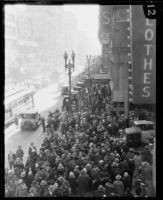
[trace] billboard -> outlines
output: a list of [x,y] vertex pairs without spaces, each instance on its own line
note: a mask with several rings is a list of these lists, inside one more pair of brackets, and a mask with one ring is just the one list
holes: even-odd
[[156,47],[156,20],[152,19],[149,19],[145,18],[144,12],[143,10],[143,6],[135,5],[136,6],[132,6],[132,53],[133,75],[133,103],[138,104],[155,104],[156,102]]

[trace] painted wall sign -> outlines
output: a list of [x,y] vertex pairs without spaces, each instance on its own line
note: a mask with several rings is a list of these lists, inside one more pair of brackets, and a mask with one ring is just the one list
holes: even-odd
[[139,104],[155,104],[156,102],[156,92],[155,94],[156,88],[156,21],[153,19],[149,19],[145,18],[145,17],[142,6],[133,6],[132,9],[133,10],[132,14],[132,23],[133,27],[132,32],[132,38],[133,66],[133,99],[134,103]]
[[112,13],[111,6],[100,6],[99,19],[99,34],[98,32],[99,39],[102,45],[104,44],[108,44],[108,43],[110,40],[111,29],[111,25]]

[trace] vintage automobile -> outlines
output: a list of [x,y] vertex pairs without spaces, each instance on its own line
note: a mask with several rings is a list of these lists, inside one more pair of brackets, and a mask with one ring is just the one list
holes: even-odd
[[133,127],[137,127],[141,129],[141,142],[145,144],[153,143],[153,141],[155,134],[154,123],[152,121],[142,120],[136,120],[138,121],[134,121],[133,126]]
[[130,147],[139,147],[141,144],[141,129],[137,127],[129,127],[131,128],[126,128],[125,130],[126,138],[126,142],[129,148]]
[[37,110],[33,109],[25,111],[20,114],[21,122],[21,129],[23,130],[27,129],[34,130],[41,124],[40,117],[40,116]]

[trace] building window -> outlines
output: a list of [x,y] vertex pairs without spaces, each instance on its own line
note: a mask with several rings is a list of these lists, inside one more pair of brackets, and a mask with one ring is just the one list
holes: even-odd
[[16,29],[13,27],[9,26],[5,26],[5,35],[8,36],[16,37]]
[[5,22],[15,24],[15,16],[12,14],[6,14],[5,17]]

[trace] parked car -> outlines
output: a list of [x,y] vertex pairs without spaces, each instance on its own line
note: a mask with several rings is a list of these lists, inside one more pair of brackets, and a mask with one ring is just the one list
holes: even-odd
[[154,123],[152,121],[142,120],[136,120],[138,121],[134,121],[133,126],[136,127],[137,127],[141,129],[141,142],[144,143],[148,144],[149,143],[153,143],[153,139],[155,135]]
[[129,148],[130,147],[139,147],[141,144],[141,129],[137,127],[129,127],[131,128],[126,128],[125,130],[126,138],[126,142]]

